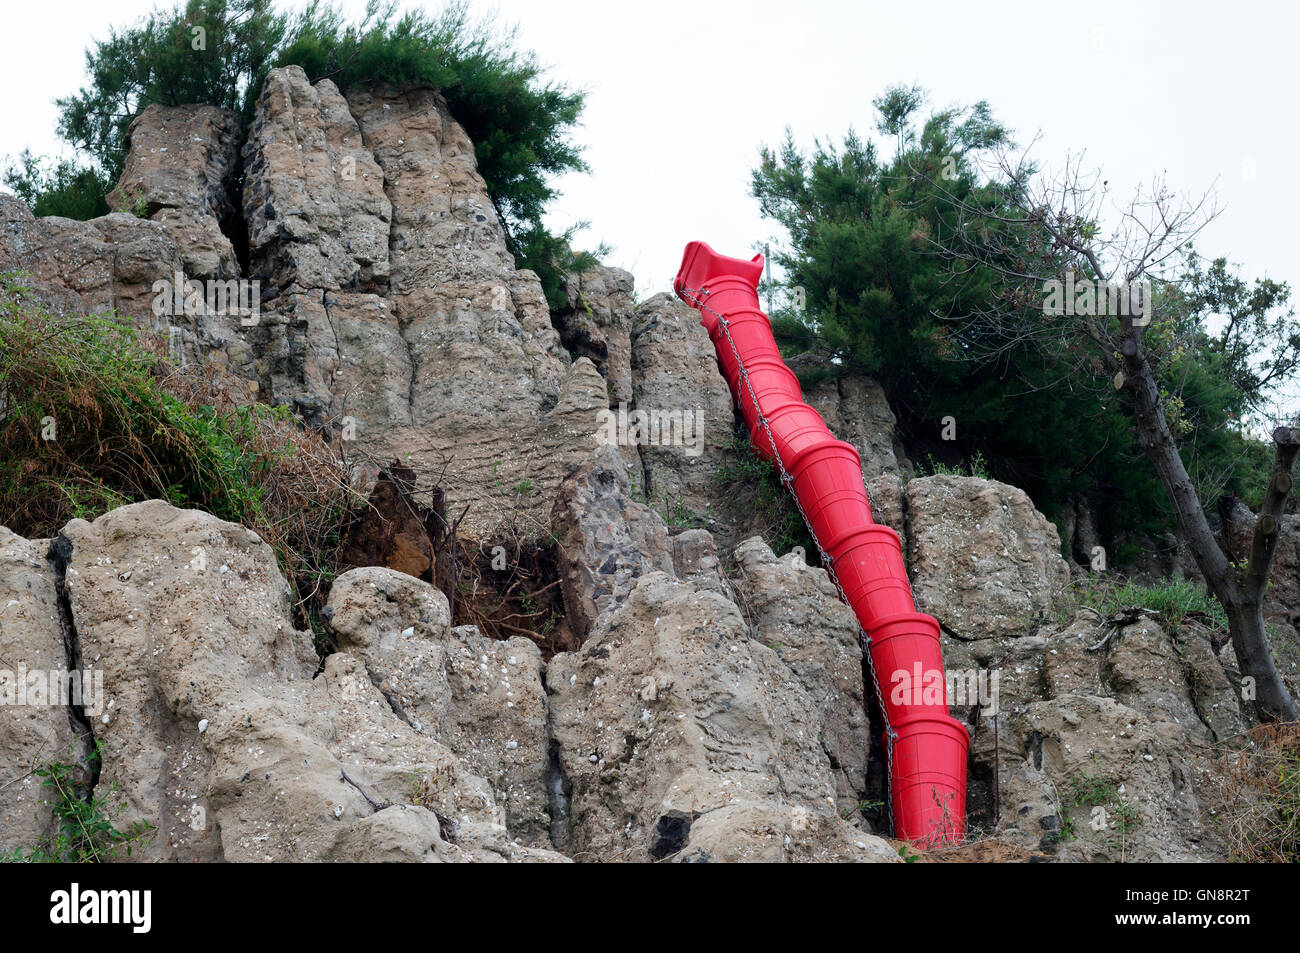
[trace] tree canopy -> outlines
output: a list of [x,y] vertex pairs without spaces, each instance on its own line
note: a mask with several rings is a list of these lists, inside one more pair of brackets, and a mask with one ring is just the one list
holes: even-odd
[[474,142],[479,168],[505,227],[509,246],[521,266],[536,269],[554,306],[559,301],[562,269],[586,264],[569,251],[573,230],[556,236],[543,225],[544,210],[555,196],[554,177],[586,167],[572,135],[584,106],[584,94],[548,79],[533,54],[520,50],[515,32],[498,30],[491,19],[473,19],[464,0],[456,0],[434,15],[420,10],[397,14],[395,4],[371,1],[362,20],[352,23],[332,4],[316,0],[294,15],[278,11],[270,0],[189,0],[182,6],[156,12],[94,44],[86,53],[87,85],[59,101],[59,134],[89,157],[89,166],[61,163],[51,173],[28,156],[8,169],[5,183],[45,213],[87,218],[106,212],[102,198],[121,174],[127,129],[147,105],[210,104],[229,109],[249,120],[269,69],[300,65],[313,81],[328,77],[343,91],[360,84],[437,87]]
[[[1127,394],[1117,391],[1091,343],[1067,329],[1046,340],[1041,288],[1005,279],[1030,256],[1042,274],[1086,266],[1005,213],[1013,181],[986,172],[990,153],[1012,147],[1011,132],[996,121],[988,104],[934,110],[922,123],[916,119],[925,97],[917,87],[894,87],[876,99],[879,132],[894,145],[889,155],[851,130],[840,143],[817,141],[808,155],[789,136],[779,148],[764,148],[750,184],[763,214],[781,227],[785,238],[773,256],[787,292],[772,321],[785,352],[814,351],[821,374],[859,372],[879,379],[889,396],[905,441],[914,453],[951,465],[980,453],[998,478],[1025,488],[1044,511],[1061,523],[1085,505],[1108,543],[1172,528],[1171,507],[1135,436]],[[1159,353],[1159,373],[1167,408],[1177,415],[1179,448],[1208,507],[1231,494],[1257,499],[1272,455],[1246,428],[1251,412],[1295,367],[1300,348],[1285,286],[1265,280],[1247,285],[1223,259],[1207,263],[1189,251],[1182,268],[1161,285],[1163,332],[1153,328],[1148,338],[1169,343]],[[975,234],[987,249],[1007,249],[1003,268],[953,255],[951,236]],[[1134,556],[1130,543],[1116,558]]]

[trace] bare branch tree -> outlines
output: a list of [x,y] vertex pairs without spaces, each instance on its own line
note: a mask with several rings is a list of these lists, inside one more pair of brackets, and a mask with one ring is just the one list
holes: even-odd
[[[1060,171],[1040,173],[1028,160],[1027,151],[1016,156],[1000,148],[985,171],[990,185],[975,202],[960,197],[930,178],[957,211],[949,228],[931,238],[932,249],[950,262],[954,281],[976,270],[991,269],[999,289],[992,303],[956,320],[964,356],[972,360],[990,360],[1028,344],[1049,347],[1053,356],[1070,355],[1069,370],[1080,374],[1103,371],[1131,396],[1134,425],[1141,444],[1165,489],[1183,537],[1213,596],[1224,608],[1241,673],[1254,681],[1256,709],[1263,720],[1300,719],[1300,713],[1274,663],[1263,618],[1263,602],[1300,440],[1300,427],[1280,426],[1273,431],[1274,465],[1265,499],[1255,523],[1249,559],[1243,564],[1231,561],[1214,536],[1172,430],[1147,334],[1154,325],[1167,332],[1174,322],[1160,308],[1173,305],[1171,270],[1175,259],[1188,253],[1192,241],[1217,215],[1213,187],[1198,197],[1176,196],[1159,176],[1121,205],[1109,202],[1109,184],[1100,173],[1085,170],[1082,155],[1070,156]],[[1046,290],[1076,276],[1088,286],[1093,306],[1049,308]],[[1251,347],[1240,322],[1231,317],[1222,335],[1223,347]],[[1276,384],[1296,367],[1293,354],[1265,368],[1263,384]],[[1115,224],[1103,232],[1108,214]]]

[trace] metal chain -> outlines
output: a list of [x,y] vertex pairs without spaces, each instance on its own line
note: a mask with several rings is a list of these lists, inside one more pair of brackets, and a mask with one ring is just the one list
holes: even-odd
[[[703,299],[711,293],[708,289],[682,289],[682,294],[695,296],[691,305],[714,316],[725,335],[739,371],[739,379],[744,385],[769,444],[782,482],[788,491],[819,553],[823,567],[836,589],[842,602],[852,610],[851,604],[835,572],[833,558],[823,547],[793,487],[793,478],[783,463],[767,417],[763,412],[730,330],[730,323],[726,317],[707,305]],[[859,624],[859,641],[865,656],[879,710],[885,724],[887,772],[885,801],[891,832],[895,826],[892,805],[892,794],[894,763],[894,747],[897,734],[890,723],[875,666],[870,653],[871,637]],[[864,479],[863,486],[873,513],[877,512],[869,489]]]

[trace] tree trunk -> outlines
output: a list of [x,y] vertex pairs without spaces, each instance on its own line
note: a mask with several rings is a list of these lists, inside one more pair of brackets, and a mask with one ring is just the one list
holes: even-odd
[[1255,707],[1263,721],[1300,721],[1300,712],[1282,680],[1275,666],[1266,629],[1261,605],[1252,606],[1241,606],[1228,611],[1229,630],[1242,676],[1252,678],[1255,691]]
[[1167,492],[1189,548],[1212,594],[1226,611],[1230,633],[1242,675],[1253,679],[1257,712],[1263,721],[1300,719],[1300,713],[1275,665],[1263,620],[1262,601],[1276,546],[1278,521],[1274,514],[1280,513],[1290,488],[1290,472],[1300,437],[1294,430],[1279,438],[1282,428],[1274,436],[1277,452],[1274,473],[1256,528],[1250,566],[1242,574],[1231,564],[1213,536],[1200,501],[1171,434],[1161,406],[1156,378],[1142,347],[1140,329],[1129,326],[1122,340],[1121,352],[1125,373],[1125,385],[1133,394],[1136,427],[1142,445]]
[[1075,532],[1072,542],[1074,559],[1085,567],[1091,565],[1100,541],[1091,507],[1081,495],[1077,495],[1072,498],[1074,514]]

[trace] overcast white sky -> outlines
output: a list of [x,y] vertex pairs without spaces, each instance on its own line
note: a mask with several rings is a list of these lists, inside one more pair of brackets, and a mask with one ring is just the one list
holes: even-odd
[[[1199,193],[1216,181],[1223,214],[1198,243],[1204,254],[1226,254],[1252,277],[1265,275],[1300,286],[1300,245],[1294,237],[1300,209],[1294,162],[1300,151],[1295,101],[1300,85],[1295,46],[1300,19],[1294,4],[1283,2],[1098,2],[1075,4],[965,2],[885,3],[820,0],[649,0],[499,0],[478,7],[520,27],[520,37],[561,80],[590,92],[580,134],[593,174],[565,178],[552,224],[590,220],[587,244],[611,243],[610,263],[633,270],[642,289],[667,290],[685,242],[700,237],[726,253],[745,256],[773,232],[748,196],[748,178],[761,144],[776,144],[789,124],[800,141],[873,129],[872,98],[891,82],[917,82],[929,90],[935,106],[987,100],[1022,143],[1043,134],[1036,155],[1048,162],[1080,148],[1105,171],[1117,196],[1163,171],[1174,190]],[[7,6],[0,41],[0,89],[6,91],[0,155],[58,152],[53,99],[82,85],[84,48],[110,26],[130,24],[155,5],[139,0],[72,0]],[[346,0],[345,8],[360,11],[365,0]]]

